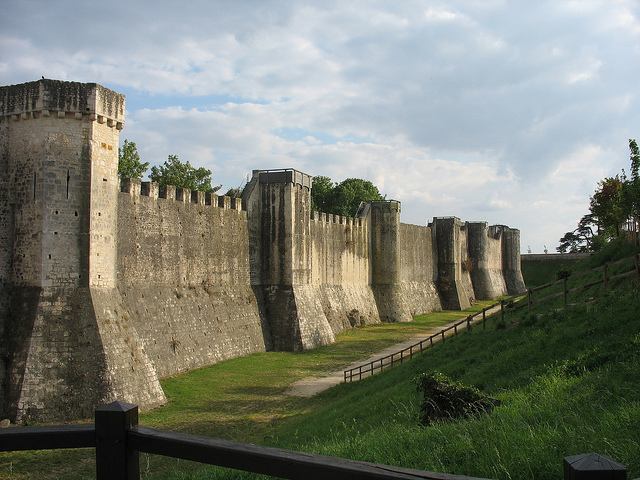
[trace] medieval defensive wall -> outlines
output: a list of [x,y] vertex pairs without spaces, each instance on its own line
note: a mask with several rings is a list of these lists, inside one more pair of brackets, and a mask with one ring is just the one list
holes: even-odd
[[18,422],[62,420],[91,416],[95,406],[118,398],[150,408],[166,402],[159,379],[226,359],[261,351],[278,350],[298,351],[333,342],[339,331],[361,325],[410,320],[413,315],[441,309],[463,309],[475,300],[523,292],[518,229],[437,216],[427,227],[400,223],[400,202],[390,200],[364,204],[355,219],[311,211],[311,176],[295,170],[255,170],[241,200],[134,180],[120,180],[117,175],[119,134],[124,125],[125,97],[100,85],[44,80],[0,88],[0,415]]

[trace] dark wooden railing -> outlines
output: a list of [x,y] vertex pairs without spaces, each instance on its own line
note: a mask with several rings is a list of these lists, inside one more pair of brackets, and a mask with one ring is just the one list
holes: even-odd
[[[525,294],[506,298],[460,320],[414,344],[401,350],[369,362],[343,371],[343,381],[346,383],[360,380],[402,363],[429,348],[433,347],[435,343],[444,342],[447,335],[457,335],[460,330],[467,331],[471,330],[473,324],[479,323],[480,318],[485,329],[487,316],[500,312],[500,319],[504,321],[506,313],[518,310],[526,307],[530,310],[536,305],[562,297],[564,306],[568,306],[569,294],[583,291],[598,285],[603,285],[607,289],[610,282],[634,276],[640,277],[640,253],[613,262],[609,262],[574,276],[570,277],[573,282],[602,270],[602,275],[599,279],[581,284],[570,289],[568,285],[568,276],[527,290]],[[620,273],[613,275],[609,274],[612,268],[625,263],[629,264],[629,268]],[[561,291],[538,298],[535,297],[539,292],[561,286]]]
[[319,479],[343,480],[358,479],[367,480],[400,479],[474,480],[473,477],[430,472],[286,450],[180,433],[162,431],[138,425],[138,406],[120,402],[115,402],[95,409],[95,425],[72,425],[37,427],[13,427],[0,429],[0,451],[36,450],[70,448],[96,448],[96,480],[140,480],[139,452],[160,455],[288,479],[312,480]]
[[[560,298],[562,297],[564,307],[568,306],[569,301],[569,297],[572,293],[576,293],[584,291],[595,286],[602,285],[606,291],[609,286],[610,282],[636,276],[640,277],[640,254],[627,257],[611,262],[607,262],[602,265],[576,275],[566,276],[555,281],[551,282],[536,287],[528,288],[526,301],[523,300],[514,305],[515,309],[526,307],[530,310],[536,305]],[[569,288],[569,280],[575,282],[600,271],[602,272],[600,278]],[[535,297],[539,292],[553,288],[558,286],[561,291],[538,298]],[[623,271],[612,275],[611,270],[620,265],[623,266]],[[624,264],[628,267],[624,270]]]
[[[0,430],[0,452],[72,448],[95,448],[96,462],[96,480],[140,480],[139,452],[143,452],[288,479],[313,480],[401,480],[483,480],[479,478],[417,470],[286,450],[180,433],[162,431],[138,425],[138,406],[117,401],[95,409],[95,425],[72,425],[37,427],[8,427]],[[564,480],[590,480],[594,478],[626,479],[626,467],[606,457],[596,454],[583,454],[564,458]]]
[[344,383],[360,380],[365,376],[381,372],[385,369],[398,365],[429,348],[433,347],[435,343],[444,342],[446,337],[452,335],[457,335],[460,331],[471,330],[473,324],[482,322],[483,329],[485,328],[487,316],[500,311],[502,316],[508,304],[511,304],[516,297],[512,297],[491,305],[456,322],[451,324],[437,332],[401,350],[361,365],[343,371]]

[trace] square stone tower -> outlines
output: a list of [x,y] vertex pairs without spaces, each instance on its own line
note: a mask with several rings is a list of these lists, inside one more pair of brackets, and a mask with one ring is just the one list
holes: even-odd
[[115,246],[119,131],[123,126],[125,105],[123,96],[96,84],[41,80],[24,84],[0,88],[0,168],[2,172],[2,191],[3,233],[0,266],[0,281],[10,281],[16,285],[38,287],[68,287],[86,285],[113,286],[115,281]]
[[16,419],[46,419],[62,406],[72,416],[84,416],[88,406],[110,397],[113,387],[108,370],[108,350],[111,340],[105,340],[98,313],[101,293],[114,288],[116,280],[116,256],[119,132],[124,126],[125,96],[93,83],[43,80],[0,88],[0,339],[0,376],[2,383],[0,402],[6,415]]

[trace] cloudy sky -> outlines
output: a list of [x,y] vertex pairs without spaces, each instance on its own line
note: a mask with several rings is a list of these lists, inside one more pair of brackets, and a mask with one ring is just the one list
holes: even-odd
[[122,136],[136,142],[144,160],[157,165],[173,154],[214,171],[214,181],[228,187],[240,186],[251,169],[293,167],[314,175],[327,175],[337,180],[356,176],[374,181],[389,198],[402,200],[403,222],[423,224],[433,216],[450,216],[510,225],[522,229],[522,251],[556,247],[558,238],[587,211],[588,199],[599,179],[628,167],[628,138],[640,138],[640,0],[616,0],[333,1],[304,2],[236,1],[142,2],[112,0],[108,2],[3,0],[0,21],[0,85],[15,84],[44,77],[100,83],[127,95],[127,121]]

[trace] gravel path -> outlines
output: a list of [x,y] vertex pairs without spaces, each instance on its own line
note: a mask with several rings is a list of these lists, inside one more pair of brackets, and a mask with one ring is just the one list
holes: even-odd
[[[285,393],[287,395],[301,397],[311,397],[338,384],[343,382],[344,376],[344,371],[374,361],[386,356],[415,344],[428,337],[467,317],[467,315],[464,315],[459,318],[441,327],[437,327],[411,337],[401,342],[397,343],[377,352],[366,359],[361,359],[338,370],[328,373],[323,376],[307,377],[293,383]],[[499,311],[499,306],[487,311],[487,316]],[[447,336],[453,335],[453,330],[451,330],[444,335]],[[434,343],[441,341],[441,337],[435,337]],[[475,324],[482,320],[479,315],[478,320],[472,322]],[[362,373],[363,378],[370,374]]]

